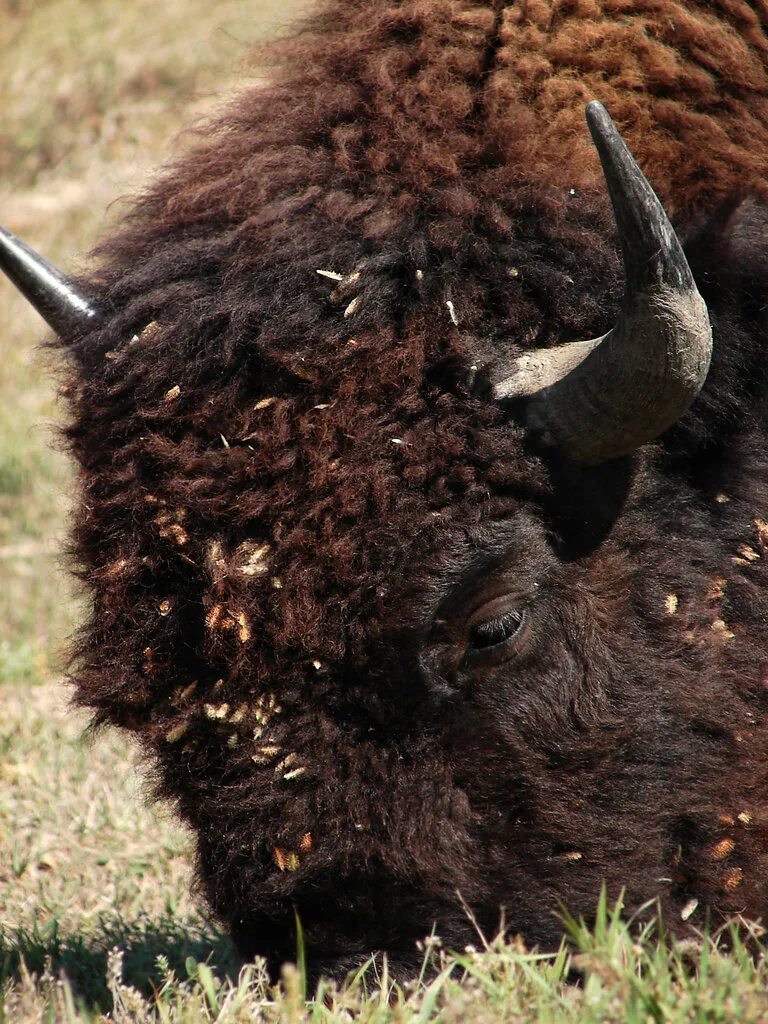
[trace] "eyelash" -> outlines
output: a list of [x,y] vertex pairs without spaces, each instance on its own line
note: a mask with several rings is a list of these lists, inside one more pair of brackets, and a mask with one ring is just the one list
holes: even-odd
[[526,609],[512,609],[497,617],[477,624],[472,627],[470,634],[470,642],[474,650],[478,651],[489,650],[511,641],[518,637],[526,624],[527,614]]

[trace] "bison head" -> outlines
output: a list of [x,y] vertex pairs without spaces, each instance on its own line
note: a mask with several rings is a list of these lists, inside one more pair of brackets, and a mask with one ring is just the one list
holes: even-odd
[[150,193],[135,220],[107,247],[98,282],[70,282],[10,236],[3,236],[3,266],[68,343],[71,356],[69,441],[81,467],[76,549],[95,600],[76,653],[77,698],[104,720],[136,732],[158,767],[159,788],[196,832],[201,884],[245,955],[264,954],[276,964],[293,953],[294,908],[299,912],[315,969],[339,973],[379,950],[404,971],[418,963],[415,941],[433,927],[453,946],[472,937],[466,905],[489,932],[500,923],[545,946],[559,941],[558,902],[588,915],[603,884],[634,907],[663,896],[681,927],[696,905],[759,913],[766,907],[763,805],[765,656],[759,633],[768,605],[759,586],[768,535],[760,510],[768,485],[768,463],[753,447],[762,427],[737,394],[761,331],[759,313],[740,302],[755,211],[747,205],[689,233],[689,253],[709,302],[716,342],[713,374],[700,395],[710,362],[711,320],[671,224],[601,106],[587,109],[615,213],[615,228],[603,193],[477,180],[475,197],[445,191],[440,215],[396,198],[338,194],[276,175],[280,187],[235,210],[253,170],[190,162]]

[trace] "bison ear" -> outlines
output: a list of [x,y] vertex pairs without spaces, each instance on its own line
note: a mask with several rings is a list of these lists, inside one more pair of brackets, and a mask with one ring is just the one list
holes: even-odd
[[94,326],[99,317],[95,303],[79,291],[71,280],[28,246],[0,226],[0,268],[56,333],[63,338],[81,332],[85,326]]

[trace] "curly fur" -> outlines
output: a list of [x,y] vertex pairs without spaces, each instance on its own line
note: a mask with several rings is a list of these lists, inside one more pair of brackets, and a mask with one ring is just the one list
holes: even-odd
[[[155,764],[159,788],[197,835],[201,887],[245,955],[264,954],[274,966],[293,954],[293,906],[301,916],[314,969],[338,974],[379,949],[404,973],[418,961],[414,942],[435,926],[449,945],[472,940],[457,891],[490,931],[500,920],[535,944],[558,942],[557,900],[588,916],[604,881],[613,897],[625,886],[630,909],[660,895],[674,923],[692,898],[715,911],[764,915],[768,902],[765,714],[768,706],[768,450],[766,340],[768,213],[762,204],[768,155],[768,3],[659,0],[334,0],[271,51],[273,84],[243,92],[192,151],[152,185],[102,252],[92,288],[107,312],[101,327],[66,341],[72,352],[70,445],[81,467],[75,553],[94,600],[76,652],[76,697],[97,719],[133,731]],[[605,331],[616,316],[623,278],[609,205],[582,119],[588,98],[603,99],[676,219],[713,320],[716,356],[705,389],[689,413],[655,445],[604,467],[583,470],[532,444],[510,414],[476,397],[466,383],[472,367]],[[529,594],[530,637],[516,658],[474,669],[459,661],[466,614],[489,586]]]

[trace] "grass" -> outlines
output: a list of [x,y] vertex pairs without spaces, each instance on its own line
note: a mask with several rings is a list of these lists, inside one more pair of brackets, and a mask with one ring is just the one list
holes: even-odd
[[[659,922],[638,935],[602,903],[593,930],[569,920],[570,944],[553,957],[543,957],[511,940],[448,953],[435,937],[426,941],[423,977],[402,990],[370,964],[339,989],[325,984],[306,1001],[301,951],[277,988],[271,988],[258,965],[240,965],[226,937],[208,920],[193,895],[189,839],[167,813],[146,801],[142,771],[126,738],[114,733],[89,738],[84,719],[66,707],[67,692],[60,679],[64,642],[82,614],[82,603],[65,571],[64,542],[72,482],[68,463],[55,446],[55,380],[38,347],[44,325],[14,292],[0,281],[0,1023],[44,1021],[126,1021],[445,1022],[685,1022],[768,1021],[768,959],[749,954],[738,935],[729,935],[730,954],[708,939],[695,948],[668,945]],[[274,31],[295,9],[297,0],[131,0],[0,0],[0,220],[64,267],[72,267],[120,212],[118,199],[135,191],[157,165],[186,142],[173,137],[245,77],[238,69],[250,43]]]

